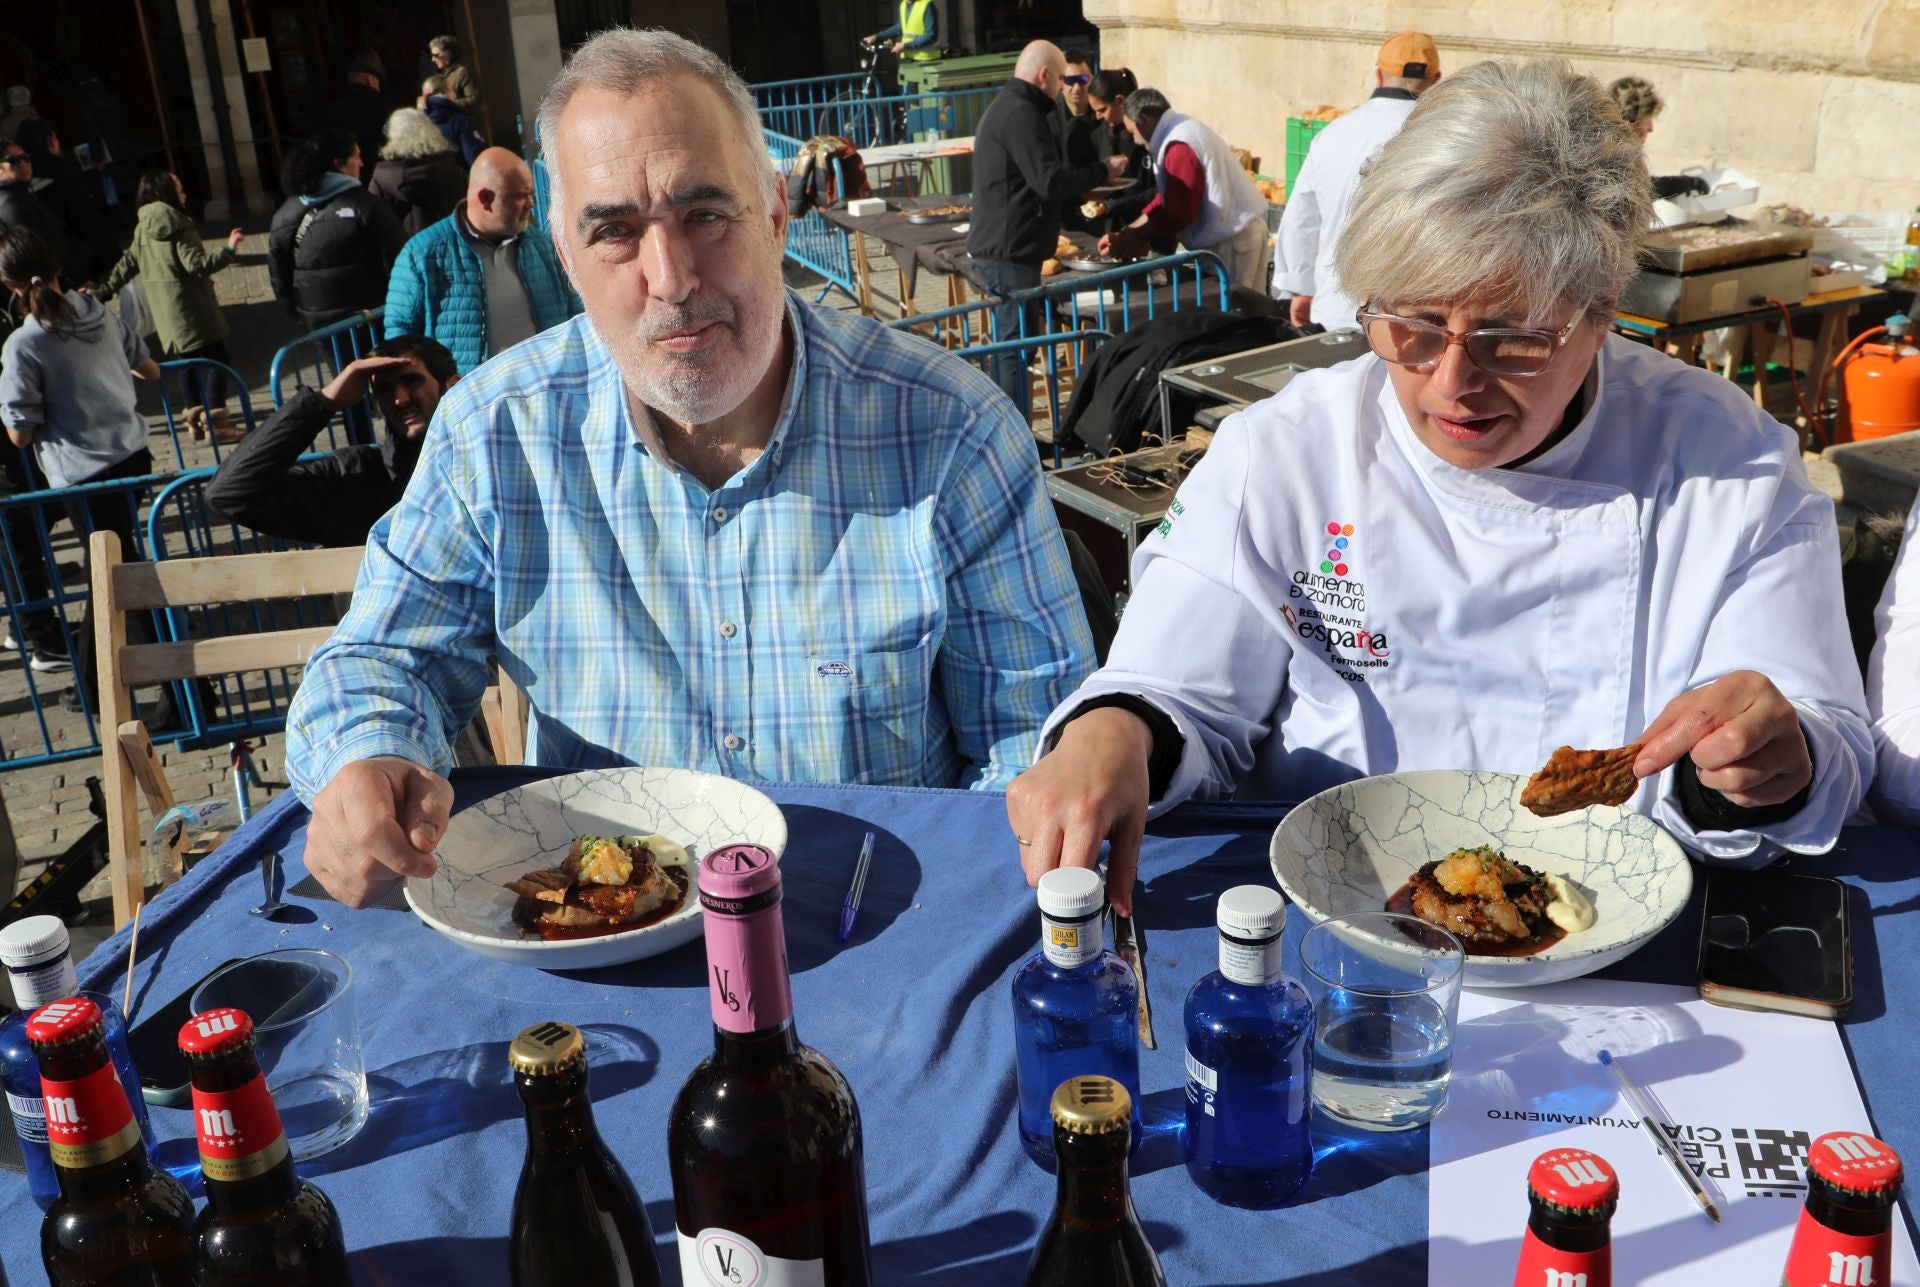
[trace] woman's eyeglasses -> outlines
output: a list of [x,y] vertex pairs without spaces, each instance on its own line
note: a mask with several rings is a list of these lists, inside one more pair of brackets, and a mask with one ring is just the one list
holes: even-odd
[[1470,361],[1488,375],[1530,378],[1543,372],[1586,314],[1583,309],[1559,332],[1526,328],[1483,328],[1458,333],[1436,324],[1391,314],[1362,310],[1356,317],[1372,351],[1386,361],[1406,367],[1424,367],[1438,363],[1452,344],[1462,344]]

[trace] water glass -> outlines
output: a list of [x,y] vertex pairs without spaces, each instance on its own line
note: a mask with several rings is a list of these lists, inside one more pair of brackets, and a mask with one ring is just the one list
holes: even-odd
[[1465,956],[1461,943],[1451,933],[1416,917],[1389,912],[1361,912],[1333,918],[1308,930],[1301,942],[1302,982],[1313,1002],[1317,1020],[1312,1095],[1320,1109],[1341,1122],[1375,1131],[1402,1131],[1428,1122],[1445,1104]]
[[194,1014],[218,1007],[240,1008],[254,1020],[258,1059],[296,1161],[320,1156],[350,1141],[366,1122],[369,1104],[361,1045],[351,988],[352,968],[342,957],[319,949],[288,949],[240,960],[207,978],[190,1001]]

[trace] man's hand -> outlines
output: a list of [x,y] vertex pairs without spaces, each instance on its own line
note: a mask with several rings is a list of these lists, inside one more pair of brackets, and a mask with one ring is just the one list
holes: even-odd
[[430,877],[436,868],[431,854],[448,823],[453,794],[448,780],[428,769],[400,757],[378,757],[346,764],[315,798],[306,838],[305,859],[308,869],[330,894],[348,907],[362,907],[377,897],[383,887],[403,876]]
[[1107,175],[1109,182],[1116,181],[1122,177],[1128,165],[1128,158],[1117,154],[1106,158]]
[[906,46],[904,39],[891,43],[888,47],[895,55],[901,54],[905,50]]
[[1289,322],[1296,327],[1303,327],[1310,324],[1312,297],[1305,295],[1293,295],[1289,302]]
[[227,237],[228,246],[237,252],[245,235],[241,228],[235,227],[231,229]]
[[1752,671],[1739,671],[1673,699],[1640,737],[1643,747],[1634,765],[1634,774],[1644,778],[1668,768],[1684,756],[1692,757],[1700,784],[1722,793],[1736,807],[1755,808],[1778,804],[1790,799],[1811,781],[1813,769],[1809,749],[1796,710],[1767,677]]
[[406,369],[411,359],[403,356],[365,356],[357,359],[341,370],[321,391],[321,395],[336,408],[345,408],[358,402],[366,395],[372,379],[381,372]]
[[1095,868],[1103,840],[1110,842],[1107,883],[1109,900],[1118,913],[1131,915],[1134,879],[1148,811],[1150,791],[1148,768],[1153,749],[1151,729],[1136,714],[1105,706],[1075,718],[1066,725],[1055,748],[1011,784],[1007,793],[1007,811],[1029,885],[1036,885],[1045,872],[1061,866]]

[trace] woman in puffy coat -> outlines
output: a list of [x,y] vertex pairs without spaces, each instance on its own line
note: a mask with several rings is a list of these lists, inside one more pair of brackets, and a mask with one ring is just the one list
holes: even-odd
[[344,130],[325,127],[290,152],[282,175],[288,197],[273,219],[269,235],[269,274],[276,296],[310,331],[384,304],[389,270],[407,235],[386,202],[370,194],[360,183],[362,160],[355,136]]
[[395,110],[385,125],[386,142],[369,185],[369,192],[385,200],[409,236],[449,215],[465,193],[468,169],[460,154],[425,113],[414,107]]

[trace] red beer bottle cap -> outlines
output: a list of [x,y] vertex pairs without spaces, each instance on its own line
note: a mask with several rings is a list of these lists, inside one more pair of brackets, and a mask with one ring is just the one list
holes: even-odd
[[1613,1168],[1602,1157],[1582,1149],[1562,1148],[1543,1153],[1533,1163],[1528,1174],[1529,1193],[1538,1201],[1567,1212],[1594,1212],[1616,1205],[1619,1197],[1619,1182]]
[[1809,1171],[1828,1185],[1843,1192],[1864,1196],[1887,1194],[1899,1188],[1903,1178],[1903,1167],[1898,1154],[1884,1142],[1859,1132],[1838,1131],[1825,1134],[1815,1139],[1809,1149]]
[[29,1042],[38,1045],[55,1045],[78,1041],[91,1036],[103,1023],[102,1013],[94,1002],[84,997],[70,997],[50,1002],[35,1012],[28,1021],[25,1031]]
[[223,1007],[206,1011],[192,1017],[183,1026],[178,1035],[178,1047],[183,1055],[206,1057],[228,1053],[242,1046],[253,1037],[253,1022],[243,1010]]

